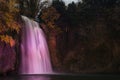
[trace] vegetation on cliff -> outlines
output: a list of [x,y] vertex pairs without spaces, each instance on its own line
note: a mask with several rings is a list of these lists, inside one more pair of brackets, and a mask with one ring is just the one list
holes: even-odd
[[13,42],[14,37],[18,34],[20,30],[20,26],[17,21],[17,16],[19,12],[18,8],[17,7],[16,5],[15,7],[16,1],[14,0],[7,0],[9,1],[4,0],[0,0],[0,10],[1,8],[0,13],[0,37],[1,41],[3,41],[11,45],[12,47],[14,43]]
[[57,25],[63,32],[57,36],[57,47],[58,52],[61,56],[61,62],[63,66],[64,64],[65,70],[66,70],[74,72],[91,72],[89,73],[96,72],[112,72],[120,71],[119,68],[120,66],[119,66],[120,54],[120,48],[119,50],[120,45],[119,43],[120,37],[119,39],[120,33],[120,24],[119,26],[120,20],[120,14],[119,16],[120,8],[120,1],[118,0],[99,0],[101,1],[95,0],[82,0],[82,2],[75,3],[73,2],[67,6],[66,7],[64,2],[60,0],[54,0],[52,6],[59,12],[60,16],[56,23]]

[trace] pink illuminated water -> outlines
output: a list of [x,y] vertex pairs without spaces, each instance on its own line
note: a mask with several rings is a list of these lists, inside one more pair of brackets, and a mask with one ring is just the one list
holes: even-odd
[[22,32],[21,50],[21,61],[20,70],[20,74],[48,74],[52,73],[52,69],[50,59],[49,52],[45,36],[43,30],[40,28],[38,23],[24,16],[22,16],[22,18],[24,22],[24,24]]

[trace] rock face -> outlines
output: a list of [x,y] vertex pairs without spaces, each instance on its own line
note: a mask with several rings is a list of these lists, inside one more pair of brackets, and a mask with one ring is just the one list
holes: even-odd
[[0,73],[6,73],[8,71],[14,70],[14,67],[16,59],[16,54],[14,50],[10,45],[3,42],[0,42]]

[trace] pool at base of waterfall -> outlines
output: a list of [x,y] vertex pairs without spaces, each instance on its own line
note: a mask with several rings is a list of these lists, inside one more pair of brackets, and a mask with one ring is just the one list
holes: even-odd
[[120,80],[120,76],[115,74],[110,75],[108,74],[80,74],[82,75],[76,74],[39,74],[41,75],[38,74],[36,75],[21,75],[7,76],[2,76],[1,75],[0,80]]

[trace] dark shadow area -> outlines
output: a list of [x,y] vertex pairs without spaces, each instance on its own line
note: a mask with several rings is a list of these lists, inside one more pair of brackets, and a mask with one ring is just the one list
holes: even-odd
[[20,76],[10,76],[2,77],[4,76],[0,77],[0,80],[120,80],[120,76],[118,75],[110,75],[106,74],[108,75],[93,74],[86,74],[78,75],[72,74],[74,75],[70,74],[65,74],[67,75],[63,74],[65,75],[26,75],[22,76],[24,75]]

